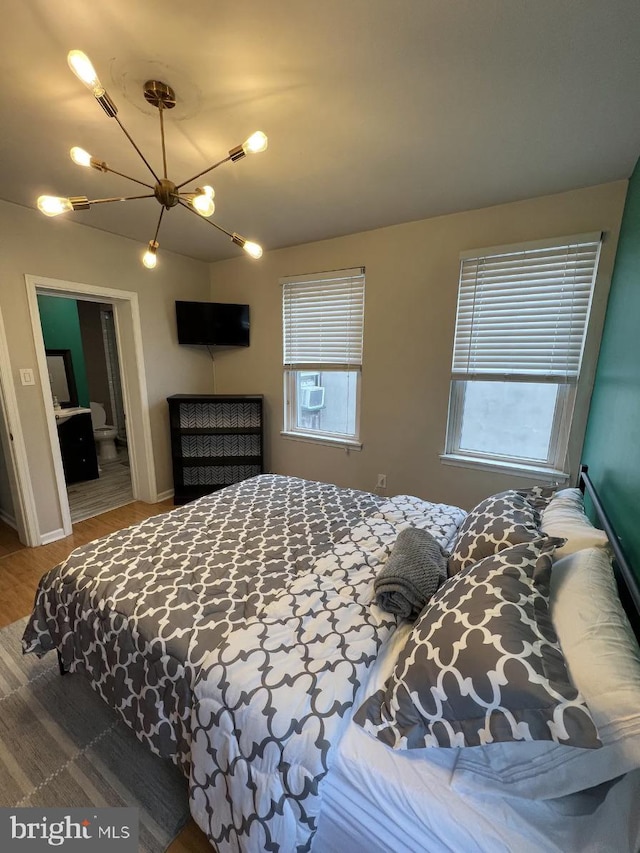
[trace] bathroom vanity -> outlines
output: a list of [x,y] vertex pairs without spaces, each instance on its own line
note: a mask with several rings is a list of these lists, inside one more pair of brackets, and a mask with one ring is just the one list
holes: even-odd
[[66,484],[70,484],[98,478],[99,474],[98,464],[90,408],[74,407],[57,410],[55,414]]

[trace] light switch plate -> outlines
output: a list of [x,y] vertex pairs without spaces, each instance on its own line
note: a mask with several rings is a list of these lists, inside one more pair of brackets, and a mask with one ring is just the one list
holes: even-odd
[[20,369],[20,373],[21,381],[23,386],[30,386],[35,385],[35,381],[33,369],[28,368]]

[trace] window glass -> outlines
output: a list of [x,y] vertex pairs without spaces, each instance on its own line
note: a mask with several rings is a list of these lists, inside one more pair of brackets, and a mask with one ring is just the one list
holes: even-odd
[[356,437],[356,408],[358,371],[313,371],[297,370],[291,372],[295,389],[295,413],[292,419],[291,428],[296,431],[309,431],[337,436]]
[[478,381],[466,381],[464,392],[464,406],[459,447],[462,451],[482,453],[547,462],[549,454],[549,446],[558,394],[558,385],[541,383]]

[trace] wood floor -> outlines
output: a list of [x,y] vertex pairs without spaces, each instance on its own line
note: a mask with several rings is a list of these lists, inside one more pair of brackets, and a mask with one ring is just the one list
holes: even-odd
[[[39,579],[44,573],[67,557],[70,552],[77,547],[102,536],[173,508],[172,500],[154,504],[135,502],[73,525],[73,535],[38,548],[28,548],[20,544],[14,531],[4,525],[0,528],[0,628],[30,614]],[[190,821],[168,849],[167,853],[210,853],[213,849],[194,822]]]
[[17,533],[13,528],[1,521],[0,522],[0,558],[4,557],[24,547],[20,542]]
[[67,492],[72,523],[75,524],[80,521],[102,514],[115,508],[130,504],[133,500],[131,475],[127,448],[118,448],[118,459],[107,462],[100,462],[100,473],[98,479],[83,481],[67,486]]

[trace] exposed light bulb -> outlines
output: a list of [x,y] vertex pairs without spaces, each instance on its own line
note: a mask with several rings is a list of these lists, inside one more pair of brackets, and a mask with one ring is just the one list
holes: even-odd
[[231,235],[232,242],[244,249],[252,258],[258,259],[263,255],[263,251],[260,245],[254,242],[249,241],[241,235],[240,235],[235,232]]
[[143,263],[146,268],[151,269],[155,269],[157,262],[157,258],[156,253],[159,246],[158,241],[150,241],[147,249],[143,256]]
[[95,97],[100,97],[105,94],[105,90],[102,86],[95,70],[91,62],[85,53],[79,50],[71,50],[68,54],[68,63],[71,69],[78,78],[91,90]]
[[261,258],[263,253],[262,247],[258,244],[250,241],[246,241],[243,247],[244,251],[252,257],[252,258],[257,259]]
[[73,210],[73,206],[69,198],[56,197],[43,195],[37,199],[38,209],[45,215],[51,217]]
[[194,196],[191,201],[193,207],[199,214],[205,217],[209,217],[215,212],[215,205],[213,201],[215,193],[214,189],[210,186],[207,185],[197,189],[197,195]]
[[245,154],[261,153],[261,152],[265,151],[268,145],[268,137],[261,131],[256,131],[242,144],[242,148]]
[[83,149],[79,147],[73,147],[70,151],[70,156],[73,162],[81,166],[90,167],[92,158],[88,152]]
[[215,205],[213,201],[206,196],[198,196],[193,199],[193,207],[198,213],[204,217],[210,217],[215,212]]

